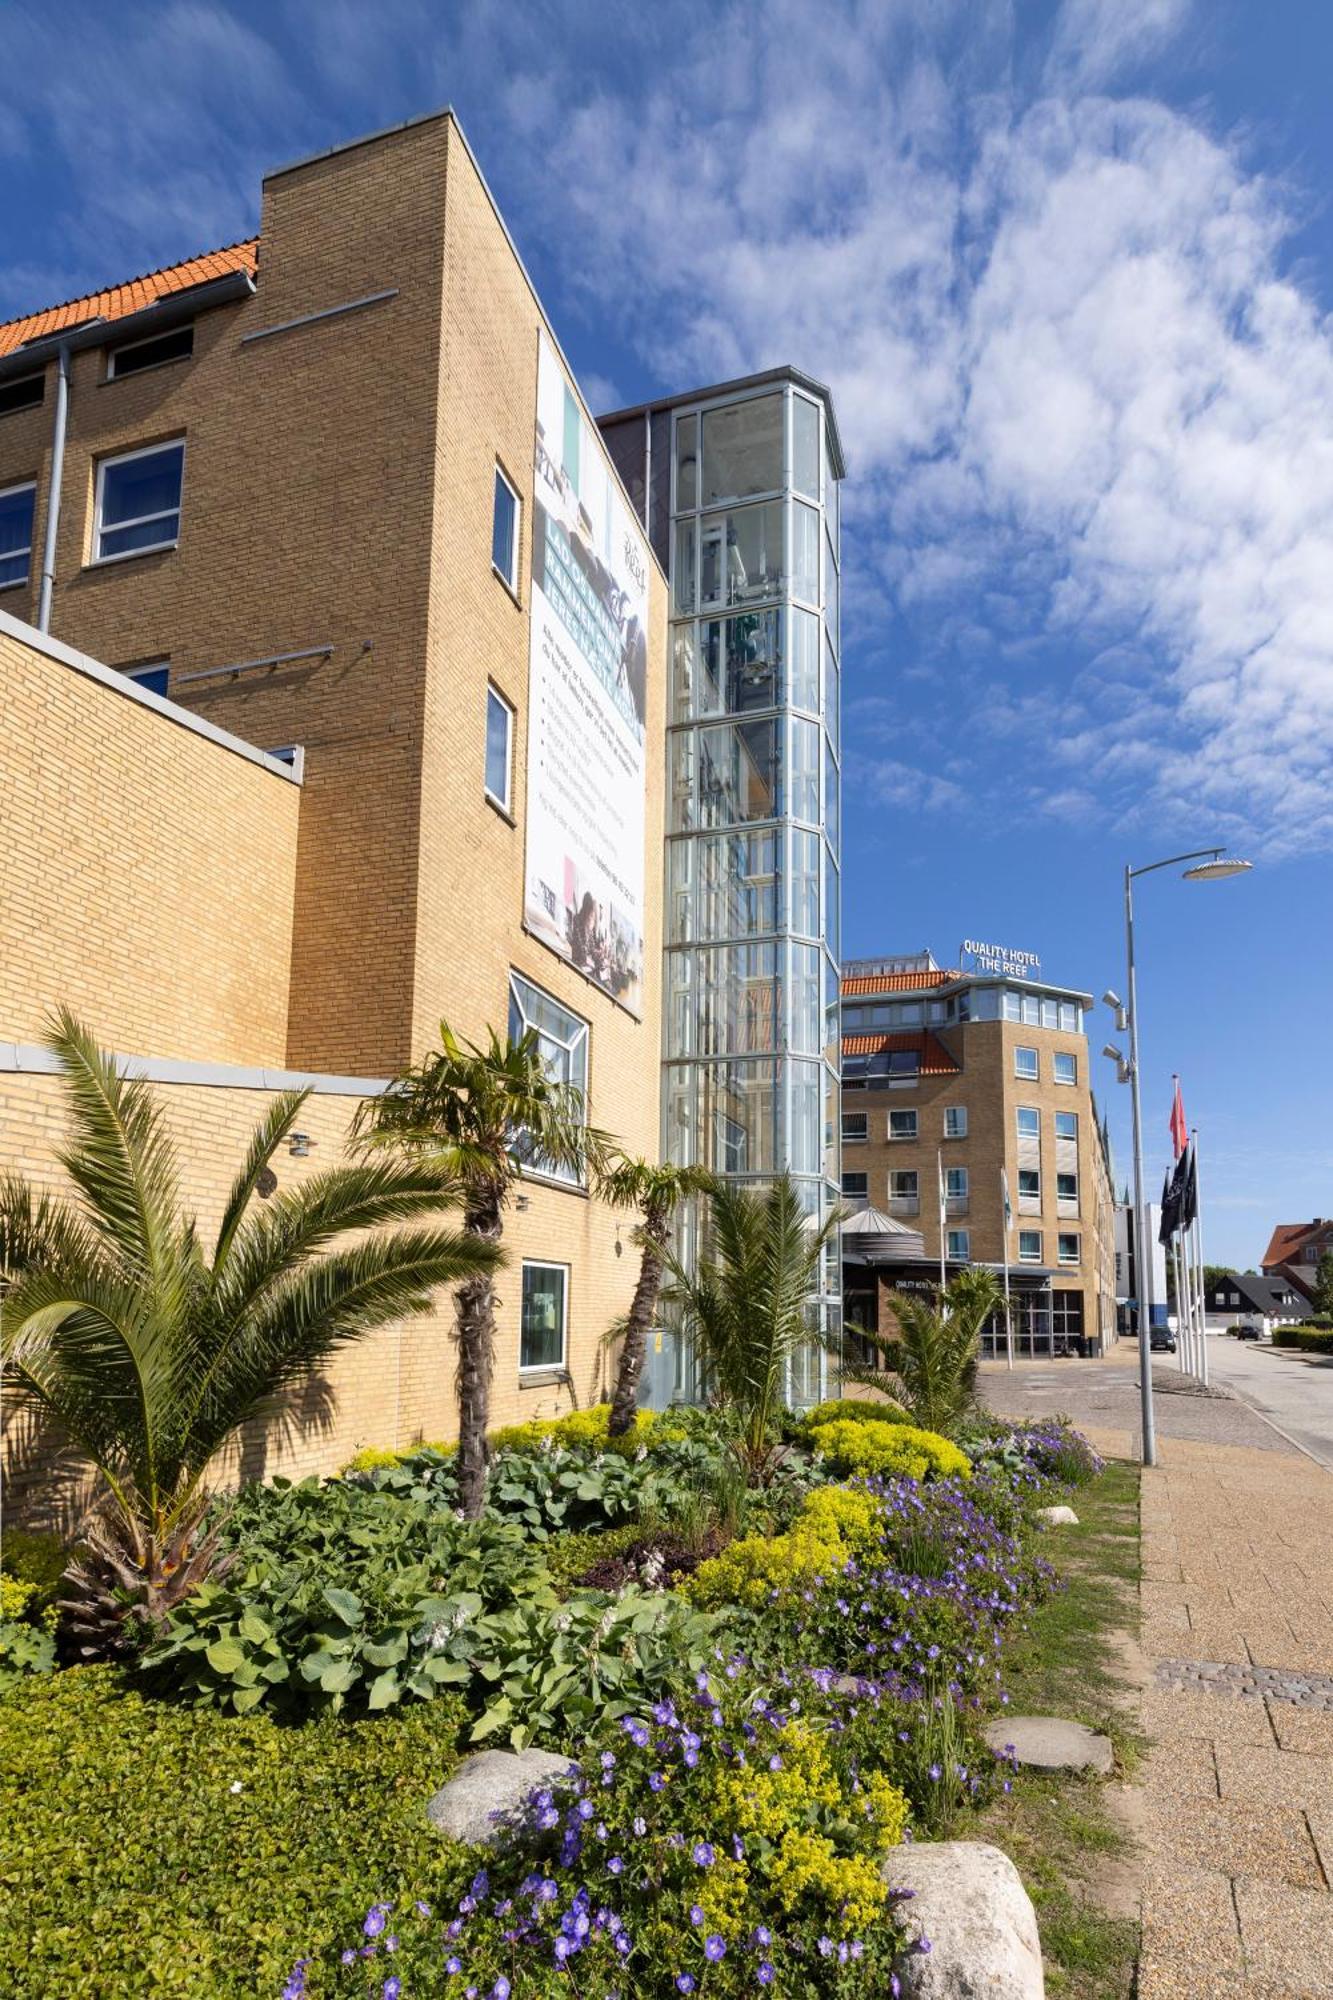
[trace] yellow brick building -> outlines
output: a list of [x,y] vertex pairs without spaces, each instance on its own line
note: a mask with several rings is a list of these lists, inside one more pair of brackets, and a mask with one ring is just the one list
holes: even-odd
[[[0,328],[0,773],[6,865],[0,885],[0,1167],[54,1183],[60,1096],[39,1045],[44,1017],[63,1001],[157,1084],[203,1224],[211,1222],[267,1094],[297,1077],[314,1082],[301,1145],[279,1167],[291,1182],[337,1158],[357,1103],[436,1040],[442,1017],[467,1038],[539,1019],[553,1058],[587,1086],[589,1116],[638,1154],[658,1155],[667,584],[456,121],[446,112],[276,172],[265,181],[259,238]],[[605,1390],[605,1329],[627,1307],[636,1269],[629,1224],[579,1188],[533,1178],[507,1220],[493,1412],[498,1423],[588,1403]],[[374,1337],[313,1386],[294,1434],[247,1437],[247,1470],[333,1467],[358,1447],[449,1435],[453,1421],[452,1307],[445,1299],[434,1318]],[[586,747],[620,729],[625,824],[614,843],[618,901],[600,892],[578,856],[611,842],[580,791],[565,852],[544,856],[532,823],[535,802],[553,823],[542,771],[562,750],[560,604],[608,675]],[[12,1433],[11,1462],[30,1472],[42,1441]]]

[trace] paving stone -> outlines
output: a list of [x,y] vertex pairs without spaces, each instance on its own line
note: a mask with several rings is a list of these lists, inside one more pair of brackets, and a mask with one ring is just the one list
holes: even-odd
[[1174,1949],[1160,1952],[1145,1942],[1140,1962],[1135,1990],[1136,2000],[1241,2000],[1253,2000],[1253,1991],[1241,1976],[1193,1969],[1182,1965]]
[[1222,1797],[1250,1801],[1256,1804],[1282,1806],[1333,1813],[1333,1760],[1286,1749],[1222,1743],[1216,1746],[1217,1777]]
[[1271,1745],[1275,1739],[1262,1701],[1248,1702],[1192,1693],[1170,1693],[1151,1689],[1142,1696],[1141,1712],[1144,1731],[1152,1739],[1166,1742],[1194,1738],[1218,1741]]
[[1149,1750],[1143,1762],[1141,1783],[1151,1789],[1174,1790],[1183,1794],[1214,1799],[1220,1796],[1213,1742],[1200,1739],[1181,1739],[1166,1743],[1161,1743]]
[[1177,1964],[1210,1973],[1244,1972],[1244,1963],[1229,1878],[1224,1872],[1168,1865],[1154,1870],[1144,1890],[1142,1912],[1144,1957],[1174,1958]]
[[1000,1755],[1012,1749],[1020,1766],[1041,1770],[1089,1770],[1104,1775],[1114,1767],[1114,1750],[1109,1738],[1079,1723],[1056,1717],[1007,1714],[987,1725],[983,1733],[990,1748]]
[[1272,1882],[1241,1878],[1235,1883],[1235,1895],[1248,1969],[1259,1978],[1291,1983],[1292,1989],[1306,1996],[1333,1996],[1333,1896],[1276,1885]]
[[1280,1746],[1284,1749],[1333,1758],[1333,1712],[1274,1700],[1269,1703],[1270,1720]]
[[1200,1866],[1230,1873],[1239,1872],[1301,1888],[1322,1887],[1323,1877],[1304,1815],[1297,1811],[1225,1798],[1214,1800],[1155,1794],[1146,1801],[1147,1834],[1150,1845],[1166,1859],[1188,1853]]

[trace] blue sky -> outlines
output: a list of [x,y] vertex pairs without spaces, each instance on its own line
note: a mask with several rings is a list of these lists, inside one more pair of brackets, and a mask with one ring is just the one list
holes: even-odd
[[[1273,1221],[1333,1212],[1333,1078],[1323,1034],[1333,976],[1333,131],[1321,101],[1333,58],[1333,14],[1304,0],[820,0],[629,9],[518,0],[294,0],[38,5],[0,3],[0,312],[30,309],[254,230],[262,171],[300,154],[450,101],[458,111],[595,409],[788,360],[833,384],[851,468],[845,503],[845,941],[849,954],[930,946],[946,961],[968,933],[1038,950],[1048,976],[1095,991],[1122,984],[1121,867],[1222,841],[1258,862],[1252,877],[1206,889],[1154,875],[1140,891],[1141,1008],[1150,1183],[1160,1179],[1173,1068],[1201,1134],[1210,1257],[1257,1262]],[[1105,1081],[1122,1174],[1129,1163],[1126,1094]]]

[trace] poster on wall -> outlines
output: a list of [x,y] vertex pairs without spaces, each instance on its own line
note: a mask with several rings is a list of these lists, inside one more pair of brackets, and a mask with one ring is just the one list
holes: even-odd
[[644,954],[645,736],[646,719],[648,554],[646,541],[552,345],[540,337],[535,449],[524,923],[531,931],[630,1011],[641,1015]]

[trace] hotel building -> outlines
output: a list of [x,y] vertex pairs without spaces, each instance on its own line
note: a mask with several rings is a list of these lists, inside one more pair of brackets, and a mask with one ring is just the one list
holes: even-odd
[[[1114,1205],[1107,1136],[1090,1088],[1085,1020],[1091,995],[1044,983],[1032,962],[1001,973],[943,969],[924,951],[904,957],[849,961],[842,976],[842,1190],[848,1206],[874,1210],[888,1222],[877,1230],[867,1215],[845,1234],[844,1303],[847,1321],[872,1329],[885,1325],[889,1290],[937,1292],[942,1264],[947,1277],[973,1264],[1009,1272],[1017,1352],[1100,1351],[1116,1337]],[[989,1330],[988,1348],[1004,1343],[1002,1321]]]
[[[61,1096],[40,1040],[45,1017],[63,1002],[154,1085],[180,1147],[184,1195],[207,1228],[270,1093],[299,1078],[314,1091],[279,1179],[291,1183],[339,1158],[355,1108],[437,1039],[442,1017],[463,1037],[535,1027],[552,1068],[586,1090],[589,1117],[636,1155],[694,1157],[748,1178],[792,1165],[814,1211],[836,1190],[836,1149],[822,1143],[838,1062],[821,1014],[836,993],[837,434],[827,394],[791,371],[682,398],[598,430],[456,120],[446,111],[292,165],[265,178],[259,236],[0,327],[0,651],[5,868],[0,885],[0,1167],[57,1186]],[[634,1287],[630,1224],[580,1186],[534,1175],[507,1218],[493,1409],[497,1423],[589,1403],[605,1390],[610,1362],[601,1339]],[[324,1418],[291,1443],[263,1431],[243,1446],[247,1470],[323,1470],[362,1445],[449,1436],[453,1423],[452,1302],[346,1352],[331,1370]],[[635,479],[628,436],[668,438]],[[42,1441],[13,1431],[11,1465],[40,1462]],[[669,1354],[657,1370],[667,1394],[686,1372]],[[664,1031],[663,990],[691,993]],[[694,492],[684,440],[694,423]]]

